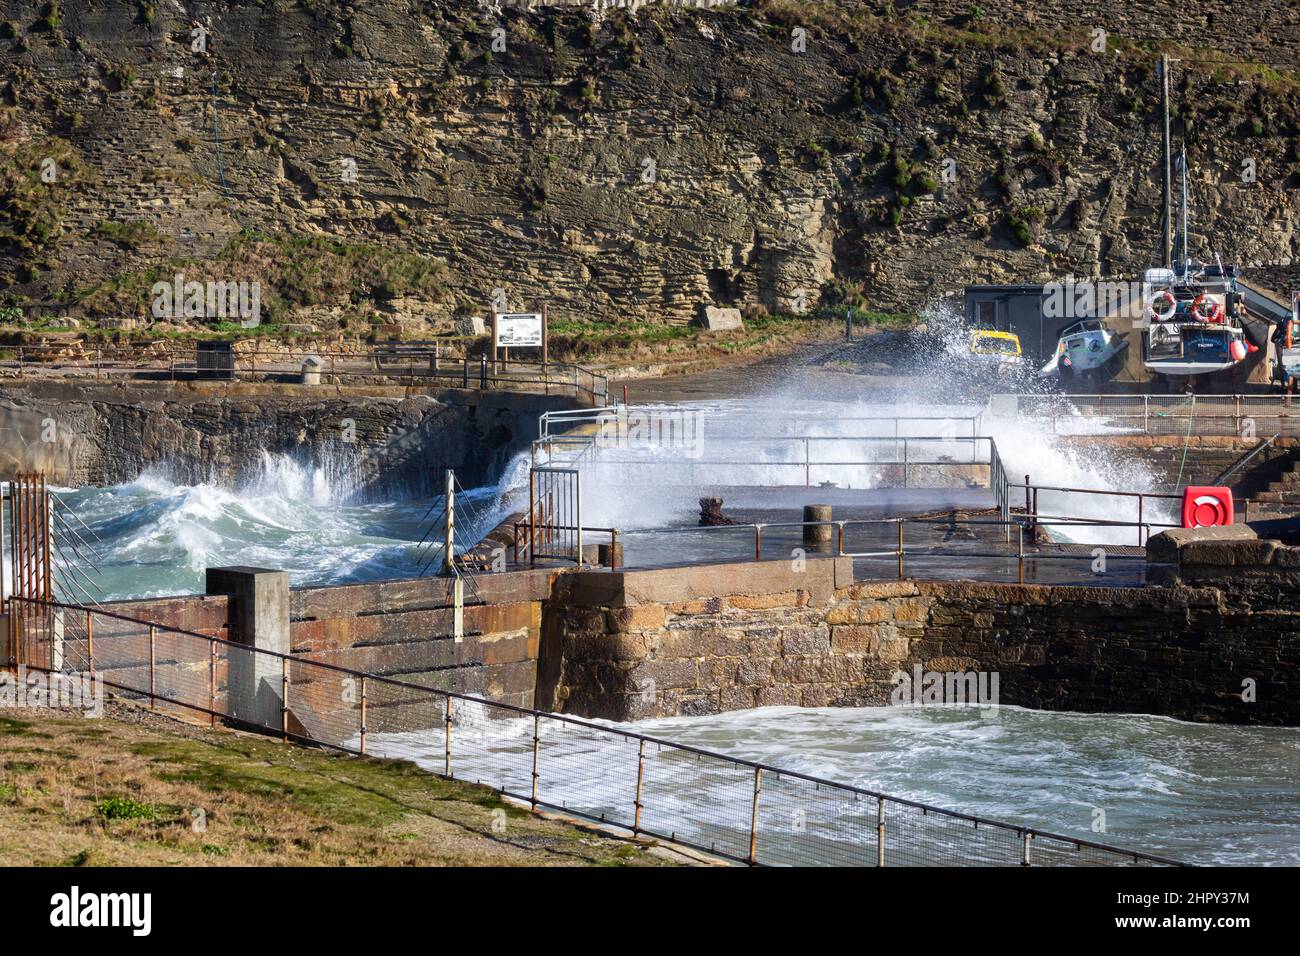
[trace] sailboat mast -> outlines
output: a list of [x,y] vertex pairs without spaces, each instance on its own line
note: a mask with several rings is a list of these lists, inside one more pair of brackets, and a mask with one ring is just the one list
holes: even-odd
[[1172,192],[1172,159],[1170,121],[1170,105],[1169,58],[1167,54],[1161,54],[1160,69],[1162,88],[1163,138],[1164,173],[1163,183],[1164,191],[1163,262],[1168,267],[1173,268],[1173,215]]
[[1190,269],[1190,255],[1188,235],[1188,189],[1187,180],[1188,172],[1186,154],[1184,145],[1180,157],[1181,187],[1181,208],[1180,272],[1185,275]]

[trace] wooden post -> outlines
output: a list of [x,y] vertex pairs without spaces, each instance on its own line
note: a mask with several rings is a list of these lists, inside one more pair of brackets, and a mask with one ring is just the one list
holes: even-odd
[[290,677],[287,656],[281,658],[282,666],[282,673],[281,677],[282,685],[281,719],[282,741],[288,742],[288,719],[289,715],[288,700]]
[[452,722],[452,699],[449,694],[446,698],[445,727],[444,770],[444,775],[451,778],[451,744]]
[[89,673],[93,679],[95,672],[94,660],[93,625],[93,612],[87,609],[86,616],[87,646],[88,663]]
[[149,627],[150,683],[150,709],[156,709],[156,628],[152,623]]
[[216,726],[216,639],[210,639],[210,692],[209,696],[210,726]]
[[367,678],[364,674],[361,678],[361,691],[360,732],[360,751],[362,755],[366,755],[367,713]]
[[645,740],[641,739],[639,746],[635,804],[633,836],[639,835],[641,827],[641,819],[643,806],[642,799],[643,795],[645,760]]
[[885,867],[885,805],[883,797],[879,797],[877,811],[877,867]]
[[898,535],[898,577],[901,581],[904,577],[904,524],[901,518],[897,521]]
[[757,864],[756,855],[757,836],[762,769],[756,766],[754,776],[754,781],[751,816],[751,823],[749,839],[749,849],[747,861],[751,866]]
[[534,714],[534,727],[532,760],[531,809],[536,810],[538,802],[538,786],[539,772],[538,767],[540,738],[539,734],[540,724],[540,715]]

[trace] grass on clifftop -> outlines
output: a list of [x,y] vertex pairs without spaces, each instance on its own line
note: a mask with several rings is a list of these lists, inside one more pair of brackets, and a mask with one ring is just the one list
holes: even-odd
[[0,719],[0,866],[221,865],[608,865],[663,865],[665,860],[641,845],[596,835],[504,803],[489,788],[444,780],[402,762],[347,757],[227,731],[191,727],[129,708],[110,706],[108,719],[52,718],[48,712],[18,712]]

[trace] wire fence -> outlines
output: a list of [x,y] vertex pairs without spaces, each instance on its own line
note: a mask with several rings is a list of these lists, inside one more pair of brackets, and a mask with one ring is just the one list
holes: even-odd
[[1000,413],[1038,421],[1056,434],[1075,435],[1130,433],[1154,435],[1178,435],[1251,437],[1276,433],[1281,437],[1300,436],[1300,405],[1286,395],[1079,395],[1045,394],[1041,395],[996,395],[990,401],[990,408]]
[[161,711],[180,711],[341,751],[410,760],[442,776],[482,783],[517,801],[617,827],[638,836],[675,842],[742,864],[803,866],[988,865],[1181,865],[1161,857],[956,812],[584,720],[512,706],[245,646],[216,637],[59,602],[11,598],[8,605],[11,665],[91,674],[122,697]]
[[0,369],[22,377],[29,374],[73,376],[97,379],[183,380],[204,379],[346,385],[397,383],[405,385],[486,390],[519,390],[571,396],[596,406],[608,400],[608,377],[581,366],[565,363],[491,362],[486,356],[454,358],[446,347],[401,344],[379,345],[357,351],[267,347],[259,343],[226,350],[207,350],[167,343],[91,346],[74,343],[0,347]]

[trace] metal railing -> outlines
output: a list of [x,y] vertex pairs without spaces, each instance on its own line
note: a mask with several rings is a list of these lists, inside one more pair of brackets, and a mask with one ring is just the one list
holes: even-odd
[[384,347],[380,344],[361,351],[335,351],[304,348],[273,348],[256,342],[225,353],[205,353],[202,368],[196,348],[168,343],[128,346],[30,345],[0,346],[0,369],[11,369],[19,378],[37,369],[101,379],[111,378],[176,380],[233,378],[243,381],[296,381],[303,375],[304,363],[313,358],[322,383],[339,385],[395,382],[412,386],[507,390],[539,390],[546,394],[571,395],[597,405],[608,400],[608,377],[578,365],[563,363],[492,362],[485,357],[456,359],[449,357],[449,350],[441,347]]
[[1260,454],[1275,443],[1282,435],[1278,433],[1257,444],[1257,445],[1240,456],[1235,462],[1208,483],[1212,486],[1222,486],[1252,461]]
[[[813,521],[790,521],[644,529],[584,529],[611,534],[612,540],[624,542],[623,568],[662,566],[657,561],[644,559],[629,549],[639,540],[697,536],[744,537],[746,549],[736,554],[735,560],[790,560],[792,545],[817,552],[802,535],[805,528],[830,528],[832,542],[819,550],[835,557],[896,559],[898,580],[905,579],[919,561],[936,558],[961,560],[996,559],[1017,562],[1017,583],[1026,583],[1025,569],[1036,562],[1095,562],[1094,545],[1070,542],[1034,543],[1033,531],[1038,528],[1094,528],[1115,530],[1133,528],[1144,541],[1153,527],[1163,528],[1177,525],[1041,515],[1030,521],[969,518],[894,517]],[[955,530],[988,529],[1006,542],[1006,548],[991,547],[992,542],[975,538],[970,546],[951,547],[918,541],[915,535],[909,536],[907,528]],[[1126,544],[1107,547],[1107,561],[1147,562],[1145,552],[1125,553]],[[715,563],[723,557],[715,545],[701,561],[685,563]],[[855,527],[883,533],[860,536],[856,545],[851,539]],[[771,533],[798,529],[798,536]]]
[[1004,411],[1050,424],[1051,432],[1058,434],[1106,434],[1095,430],[1099,424],[1119,432],[1155,435],[1190,434],[1201,436],[1234,436],[1253,435],[1255,430],[1276,431],[1280,437],[1300,437],[1300,404],[1294,404],[1290,396],[1273,394],[1257,395],[1083,395],[1065,394],[1027,395],[997,395],[990,399],[990,408],[1003,407]]
[[535,809],[551,809],[752,865],[1179,865],[1177,861],[1033,828],[987,819],[592,722],[487,700],[242,645],[216,637],[74,605],[15,598],[8,604],[24,650],[22,661],[30,669],[52,669],[56,645],[80,643],[88,671],[121,696],[155,709],[182,709],[235,725],[345,752],[413,760],[440,776],[482,783]]
[[[544,439],[563,435],[581,426],[596,426],[608,421],[618,422],[620,416],[664,414],[700,416],[706,423],[715,419],[724,419],[732,427],[757,412],[762,411],[762,407],[746,409],[743,413],[717,405],[675,403],[671,405],[611,405],[595,408],[548,411],[539,416],[539,436]],[[942,439],[946,437],[968,438],[977,436],[983,415],[938,415],[882,414],[873,416],[836,416],[834,420],[837,426],[847,423],[865,423],[886,428],[886,433],[873,437]],[[782,408],[771,418],[758,418],[766,429],[783,423],[796,427],[806,423],[825,424],[825,413]],[[904,434],[904,429],[924,430],[925,423],[939,423],[940,427],[931,434]],[[771,437],[799,437],[799,435],[777,435]]]

